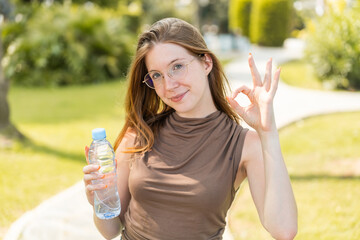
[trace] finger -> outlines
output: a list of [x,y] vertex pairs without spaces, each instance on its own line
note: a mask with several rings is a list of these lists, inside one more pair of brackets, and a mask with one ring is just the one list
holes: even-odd
[[90,174],[85,174],[84,177],[84,181],[85,183],[89,183],[93,180],[95,180],[104,179],[105,177],[105,175],[104,174],[92,173]]
[[252,76],[254,86],[261,86],[262,84],[261,77],[259,73],[255,64],[255,63],[254,59],[251,53],[249,53],[248,61]]
[[95,164],[90,164],[83,167],[83,172],[84,174],[88,174],[98,171],[100,168],[100,166]]
[[271,83],[270,94],[273,99],[277,90],[280,76],[281,70],[281,68],[280,68],[278,69],[277,69],[274,75],[274,78]]
[[267,92],[268,91],[269,91],[271,83],[272,66],[272,58],[270,58],[267,63],[266,68],[266,70],[264,78],[264,86]]
[[85,146],[85,151],[86,161],[89,165],[88,153],[89,151],[89,147],[87,146]]
[[232,95],[232,99],[235,99],[239,93],[243,93],[248,96],[249,96],[251,92],[251,88],[247,87],[249,86],[243,85],[242,86],[238,88],[234,91]]
[[233,98],[227,97],[226,98],[230,105],[236,112],[239,116],[243,118],[245,112],[244,108],[239,105]]
[[92,192],[96,190],[99,190],[107,188],[107,185],[105,184],[98,184],[94,185],[91,184],[87,185],[85,189],[87,190],[85,191]]

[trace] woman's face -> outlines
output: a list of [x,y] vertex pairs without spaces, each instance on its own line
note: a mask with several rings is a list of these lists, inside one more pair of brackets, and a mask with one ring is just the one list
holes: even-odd
[[[212,68],[212,63],[211,58],[207,55],[202,58],[192,55],[184,48],[178,45],[170,43],[158,43],[150,50],[146,56],[145,61],[148,71],[151,72],[153,79],[157,79],[155,84],[155,90],[157,94],[162,100],[166,104],[174,109],[180,116],[197,118],[204,117],[217,110],[212,99],[207,77]],[[182,72],[177,76],[177,71]]]

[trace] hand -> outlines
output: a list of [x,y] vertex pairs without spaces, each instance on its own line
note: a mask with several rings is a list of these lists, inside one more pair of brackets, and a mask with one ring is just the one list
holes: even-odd
[[92,180],[95,180],[102,179],[106,176],[103,174],[97,173],[100,168],[100,166],[95,164],[89,164],[88,155],[89,149],[90,148],[86,146],[85,148],[85,152],[86,160],[88,164],[83,168],[84,178],[83,178],[85,185],[85,189],[87,198],[89,203],[92,205],[94,204],[94,190],[98,190],[103,189],[107,187],[105,184],[92,184]]
[[[235,90],[231,98],[227,97],[228,102],[232,107],[247,124],[251,127],[255,129],[258,133],[271,131],[276,130],[275,117],[274,119],[273,101],[278,85],[280,73],[280,68],[276,70],[273,79],[271,78],[272,72],[272,58],[267,62],[266,71],[263,82],[261,79],[261,77],[257,69],[252,55],[250,53],[248,59],[250,68],[253,81],[253,87],[252,89],[244,85]],[[235,100],[235,99],[239,93],[245,94],[249,99],[251,103],[245,107],[240,106]]]

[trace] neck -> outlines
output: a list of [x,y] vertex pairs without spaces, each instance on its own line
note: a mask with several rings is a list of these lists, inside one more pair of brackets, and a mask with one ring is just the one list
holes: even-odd
[[176,111],[177,115],[184,118],[204,118],[217,111],[216,107],[213,105],[209,108],[198,111],[188,112],[182,112]]

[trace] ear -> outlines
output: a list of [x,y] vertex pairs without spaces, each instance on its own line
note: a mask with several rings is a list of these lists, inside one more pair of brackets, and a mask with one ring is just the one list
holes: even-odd
[[209,56],[211,55],[205,54],[203,57],[205,69],[207,76],[210,73],[213,67],[213,62],[211,57]]

